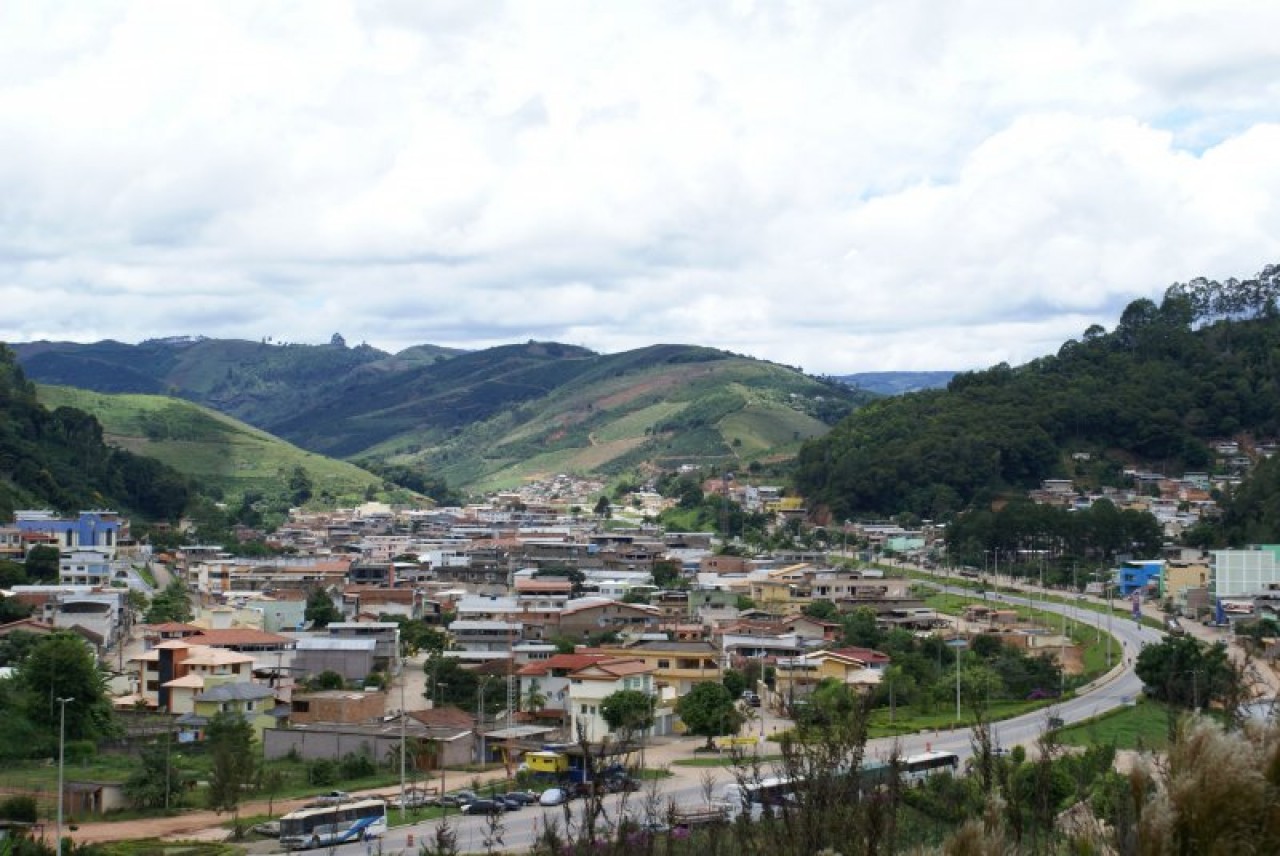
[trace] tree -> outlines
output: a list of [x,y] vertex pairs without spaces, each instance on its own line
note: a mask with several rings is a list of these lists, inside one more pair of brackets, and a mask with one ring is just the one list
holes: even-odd
[[601,494],[594,506],[593,512],[598,518],[611,519],[611,505],[608,496]]
[[819,600],[810,602],[803,607],[802,612],[806,616],[820,620],[827,621],[839,620],[839,610],[833,602],[828,600]]
[[4,597],[0,597],[0,624],[4,624],[20,620],[29,616],[34,609],[30,606],[19,602],[16,598]]
[[724,670],[722,677],[722,683],[734,699],[738,699],[748,687],[747,679],[743,672],[736,669],[729,668]]
[[1158,644],[1150,644],[1143,648],[1137,659],[1135,671],[1145,685],[1148,694],[1173,705],[1188,708],[1204,708],[1216,701],[1229,704],[1242,696],[1243,677],[1230,661],[1224,643],[1210,645],[1188,636],[1167,638]]
[[525,694],[521,699],[521,704],[524,711],[535,715],[545,707],[547,702],[547,698],[546,694],[542,692],[538,681],[532,680]]
[[16,681],[24,696],[23,705],[30,720],[49,737],[50,741],[56,741],[62,712],[56,699],[71,699],[65,704],[66,740],[95,740],[111,733],[114,726],[111,707],[107,698],[105,676],[99,667],[93,654],[79,637],[69,633],[59,632],[45,637],[35,644],[17,669]]
[[59,575],[60,552],[57,548],[44,545],[39,545],[31,548],[27,553],[24,564],[28,579],[35,583],[48,582],[56,582]]
[[340,673],[332,670],[325,670],[317,675],[308,682],[314,691],[341,690],[346,688],[346,681]]
[[735,733],[741,723],[741,715],[737,710],[733,698],[723,684],[716,682],[703,682],[695,685],[690,692],[678,700],[675,709],[690,733],[707,737],[707,749],[713,748],[712,737]]
[[654,561],[651,572],[654,584],[660,588],[667,589],[675,587],[683,580],[679,561],[668,559],[660,559]]
[[188,622],[193,618],[188,591],[182,581],[175,578],[160,592],[154,596],[149,607],[144,615],[144,621],[149,624],[157,624],[169,622]]
[[124,783],[124,794],[136,808],[159,808],[177,805],[186,786],[185,778],[181,771],[170,762],[170,754],[167,746],[156,744],[145,747],[142,752],[139,765]]
[[341,621],[342,615],[333,602],[327,591],[322,586],[311,589],[308,593],[304,614],[304,619],[312,624],[316,628],[323,628],[332,623]]
[[652,696],[639,690],[624,689],[616,691],[602,699],[600,705],[600,714],[612,731],[620,734],[624,742],[629,742],[636,733],[642,733],[652,726],[654,717],[654,701]]
[[15,630],[0,638],[0,667],[7,666],[15,666],[22,662],[28,654],[43,637],[26,631]]
[[403,615],[381,614],[378,620],[394,622],[399,625],[401,645],[405,656],[411,657],[423,651],[434,653],[443,652],[448,646],[448,638],[445,632],[418,619],[413,619]]
[[226,711],[215,714],[206,728],[206,743],[211,761],[211,766],[207,796],[209,807],[216,812],[231,811],[238,828],[238,810],[243,790],[254,781],[257,767],[253,729],[249,722],[237,712]]

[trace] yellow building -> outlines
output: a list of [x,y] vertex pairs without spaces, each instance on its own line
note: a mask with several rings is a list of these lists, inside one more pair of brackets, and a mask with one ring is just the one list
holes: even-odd
[[1207,563],[1175,562],[1171,561],[1166,563],[1161,580],[1160,597],[1178,600],[1184,597],[1187,589],[1202,588],[1207,588],[1209,584],[1210,570]]
[[[708,681],[720,682],[721,678],[721,652],[712,643],[701,641],[680,642],[674,641],[641,641],[630,645],[601,647],[601,652],[613,657],[641,659],[646,666],[651,668],[653,681],[659,688],[663,701],[684,695],[696,684]],[[669,688],[671,693],[661,692],[662,688]]]
[[246,719],[253,728],[255,739],[261,739],[264,730],[275,725],[277,720],[276,715],[275,691],[270,687],[253,683],[227,682],[206,690],[195,697],[194,717],[189,717],[189,724],[198,725],[202,731],[208,720],[220,713],[236,713]]

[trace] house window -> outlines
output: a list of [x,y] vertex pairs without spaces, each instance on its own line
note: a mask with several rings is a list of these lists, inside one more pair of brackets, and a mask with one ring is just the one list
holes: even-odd
[[246,711],[254,711],[254,701],[246,701]]
[[657,664],[657,668],[662,669],[666,669],[670,668],[670,660],[658,660]]

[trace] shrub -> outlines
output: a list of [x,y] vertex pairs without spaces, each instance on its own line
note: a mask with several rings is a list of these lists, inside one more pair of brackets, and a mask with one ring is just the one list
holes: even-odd
[[338,781],[339,773],[339,765],[330,759],[317,759],[307,763],[307,780],[309,784],[321,787],[333,786]]
[[0,819],[10,820],[28,823],[36,823],[38,819],[37,803],[33,797],[25,795],[14,795],[0,801]]
[[375,762],[368,754],[360,753],[348,753],[341,759],[340,766],[341,777],[345,780],[363,778],[376,774],[377,770]]

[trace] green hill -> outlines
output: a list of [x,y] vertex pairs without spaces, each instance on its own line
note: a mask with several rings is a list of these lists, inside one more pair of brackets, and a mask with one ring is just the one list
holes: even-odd
[[[909,510],[930,519],[1036,486],[1043,478],[1070,477],[1085,486],[1122,483],[1122,468],[1135,465],[1170,473],[1215,467],[1210,439],[1237,439],[1243,447],[1280,437],[1280,312],[1280,267],[1271,266],[1251,280],[1217,283],[1202,279],[1170,287],[1159,305],[1146,299],[1131,302],[1110,334],[1096,325],[1052,355],[1013,369],[1007,365],[956,375],[946,388],[881,400],[852,414],[828,434],[804,446],[797,463],[797,488],[838,517]],[[1073,457],[1078,452],[1090,454],[1087,462]]]
[[380,478],[349,463],[333,460],[301,449],[232,418],[180,399],[144,394],[111,394],[44,385],[37,387],[38,399],[50,408],[71,407],[94,415],[103,427],[103,436],[107,444],[156,460],[192,478],[202,491],[235,504],[247,494],[271,496],[291,481],[299,467],[306,472],[314,496],[352,501],[363,498],[367,489],[381,487]]
[[752,462],[791,458],[804,441],[827,432],[829,423],[858,404],[860,398],[842,385],[822,382],[786,367],[703,348],[661,345],[620,354],[577,359],[572,376],[550,392],[447,435],[432,431],[411,432],[369,449],[368,454],[395,463],[415,462],[452,483],[492,489],[559,472],[619,473],[633,469],[671,469],[683,464],[731,469],[748,468]]
[[50,508],[69,513],[84,509],[109,507],[150,520],[176,520],[184,511],[191,496],[185,477],[157,461],[107,446],[101,425],[91,414],[69,406],[44,407],[37,399],[34,385],[28,381],[10,349],[0,343],[0,517],[7,519],[16,508]]

